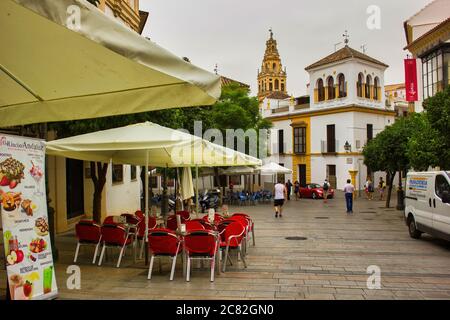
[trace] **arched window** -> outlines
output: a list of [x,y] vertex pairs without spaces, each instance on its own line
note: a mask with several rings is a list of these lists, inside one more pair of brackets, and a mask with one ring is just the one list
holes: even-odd
[[275,81],[275,90],[279,90],[279,81],[277,78]]
[[334,79],[331,75],[327,80],[328,94],[328,100],[332,100],[335,99],[335,94]]
[[285,90],[285,85],[282,81],[281,86],[281,91],[284,92]]
[[273,71],[276,71],[276,65],[277,67],[276,63],[273,63]]
[[363,89],[364,77],[362,73],[361,72],[358,76],[357,89],[357,96],[359,97],[363,97]]
[[265,67],[265,72],[268,72],[269,70],[268,64],[266,62]]
[[374,82],[374,95],[373,99],[378,101],[380,97],[379,96],[379,88],[380,84],[379,79],[378,77],[375,77]]
[[342,98],[347,96],[347,90],[346,86],[345,77],[343,74],[339,74],[338,77],[339,96],[339,98]]
[[269,91],[273,91],[273,85],[271,81],[269,84]]
[[365,90],[365,97],[369,99],[373,98],[372,97],[371,93],[372,79],[370,75],[367,75],[366,79]]
[[320,78],[317,82],[318,102],[326,100],[325,99],[325,92],[324,83],[322,79]]
[[266,90],[266,84],[264,80],[262,83],[262,92],[265,92]]

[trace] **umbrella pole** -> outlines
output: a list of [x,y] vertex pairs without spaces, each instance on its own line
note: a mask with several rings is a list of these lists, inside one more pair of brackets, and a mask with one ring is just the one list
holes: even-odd
[[144,238],[145,244],[145,265],[148,265],[148,231],[149,211],[149,193],[148,195],[149,181],[148,167],[149,159],[149,153],[147,150],[146,155],[145,178],[145,185],[144,192],[146,192],[145,195],[145,240]]
[[196,211],[197,219],[199,216],[199,198],[198,181],[198,173],[199,175],[198,164],[196,167]]
[[174,189],[175,197],[174,212],[176,215],[177,209],[177,191],[178,175],[178,168],[176,168],[175,171],[175,178]]

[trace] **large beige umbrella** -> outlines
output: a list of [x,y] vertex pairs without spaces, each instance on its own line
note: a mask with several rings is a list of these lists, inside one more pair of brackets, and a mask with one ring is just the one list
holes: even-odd
[[257,166],[261,164],[261,160],[242,153],[210,142],[194,135],[165,127],[150,122],[146,122],[127,126],[90,133],[47,142],[47,154],[88,161],[97,161],[107,163],[111,161],[118,164],[128,164],[144,166],[149,165],[161,167],[197,167],[246,166]]
[[[198,167],[225,166],[256,166],[261,165],[262,161],[258,159],[230,149],[212,143],[190,134],[151,123],[146,122],[138,124],[91,133],[48,142],[46,149],[47,154],[88,161],[98,161],[107,163],[111,161],[115,163],[139,165],[147,167],[150,165],[168,167],[196,167],[198,181]],[[148,190],[148,170],[145,170],[145,190]],[[146,197],[145,212],[148,218],[148,197]],[[198,185],[197,187],[197,206],[198,204]]]
[[0,0],[0,118],[2,127],[35,123],[82,119],[135,113],[168,108],[213,104],[220,95],[220,78],[185,61],[102,13],[99,9],[84,0]]

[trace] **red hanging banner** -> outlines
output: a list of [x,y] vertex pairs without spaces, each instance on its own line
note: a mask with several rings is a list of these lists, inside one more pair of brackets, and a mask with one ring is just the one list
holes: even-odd
[[417,76],[417,72],[416,59],[405,59],[404,64],[405,62],[405,79],[406,97],[406,101],[411,102],[418,101],[418,95]]

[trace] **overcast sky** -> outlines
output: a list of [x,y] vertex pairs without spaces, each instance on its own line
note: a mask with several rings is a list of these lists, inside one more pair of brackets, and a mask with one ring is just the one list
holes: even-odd
[[[273,28],[274,37],[277,41],[283,65],[287,67],[287,86],[289,94],[300,95],[306,94],[306,85],[309,79],[304,67],[334,52],[335,43],[344,41],[342,35],[346,29],[350,35],[350,46],[359,51],[361,45],[365,44],[369,55],[386,63],[391,67],[386,71],[385,84],[404,82],[403,63],[406,53],[403,49],[406,44],[403,26],[403,22],[425,6],[430,0],[267,0],[140,0],[140,9],[151,12],[143,34],[176,55],[189,57],[192,63],[212,72],[217,62],[220,74],[249,84],[252,88],[252,93],[256,94],[257,86],[256,81],[257,69],[260,68],[265,48],[265,42],[269,36],[268,28]],[[377,5],[381,10],[381,30],[370,30],[366,23],[369,16],[366,11],[370,5]]]

